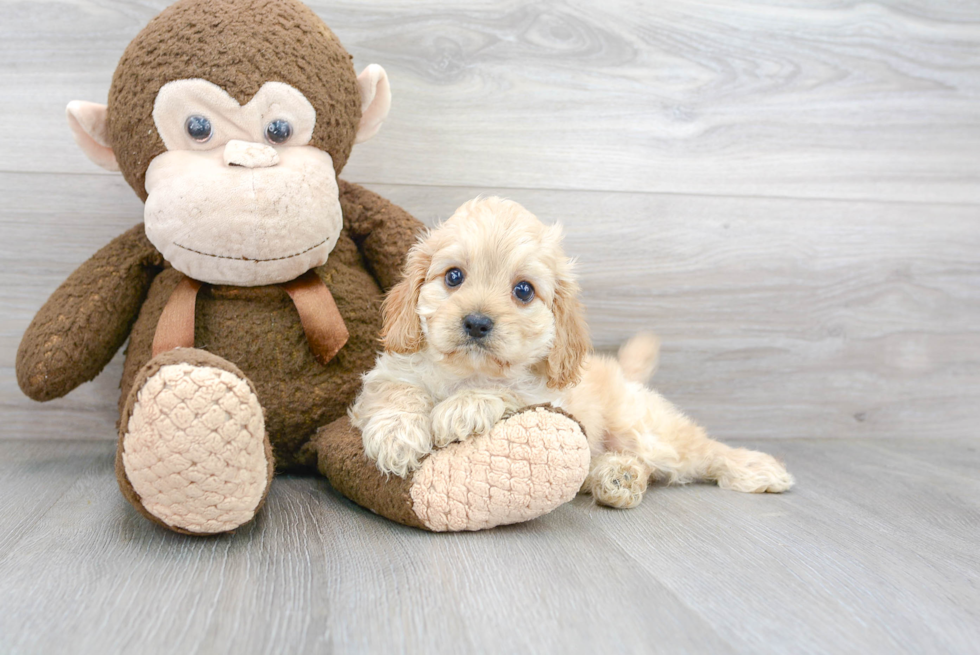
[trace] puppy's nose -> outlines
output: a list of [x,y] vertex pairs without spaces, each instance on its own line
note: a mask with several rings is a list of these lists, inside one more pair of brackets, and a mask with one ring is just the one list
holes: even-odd
[[463,320],[463,325],[464,329],[471,338],[480,339],[487,337],[492,330],[494,323],[490,317],[482,314],[469,314]]

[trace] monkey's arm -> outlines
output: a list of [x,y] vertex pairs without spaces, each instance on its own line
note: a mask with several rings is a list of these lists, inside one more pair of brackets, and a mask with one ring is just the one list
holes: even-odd
[[16,360],[16,371],[19,385],[26,395],[35,400],[44,401],[60,397],[97,375],[111,359],[126,339],[135,320],[153,278],[163,265],[163,258],[146,238],[143,225],[139,224],[118,237],[100,250],[71,274],[51,296],[34,318],[21,341]]
[[345,227],[360,249],[373,275],[385,292],[400,279],[407,252],[416,241],[424,225],[404,210],[378,195],[356,184],[338,180]]

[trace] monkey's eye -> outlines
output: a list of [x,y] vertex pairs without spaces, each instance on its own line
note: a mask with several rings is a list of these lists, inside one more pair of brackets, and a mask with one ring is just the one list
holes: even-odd
[[266,137],[269,142],[275,144],[281,144],[288,140],[292,133],[292,127],[288,121],[282,119],[278,119],[269,123],[266,129]]
[[526,303],[530,302],[534,296],[534,288],[528,281],[520,281],[514,286],[513,293],[521,302]]
[[195,115],[188,118],[185,124],[185,128],[189,136],[196,142],[203,143],[209,141],[212,136],[213,132],[211,123],[205,116]]
[[451,268],[445,275],[445,283],[447,287],[454,288],[459,286],[464,281],[465,277],[462,271],[458,268]]

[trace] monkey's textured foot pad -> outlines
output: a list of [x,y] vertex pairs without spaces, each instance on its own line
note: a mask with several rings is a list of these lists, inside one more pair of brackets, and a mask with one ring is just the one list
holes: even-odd
[[429,529],[435,531],[477,530],[526,521],[547,513],[575,497],[588,473],[590,453],[584,433],[576,421],[549,408],[535,407],[518,413],[500,422],[487,434],[451,445],[430,455],[415,473],[410,491],[414,511]]
[[405,478],[383,475],[364,453],[361,435],[345,417],[321,428],[313,442],[319,468],[336,490],[358,504],[393,521],[432,531],[478,530],[530,520],[547,513],[574,498],[588,474],[590,453],[584,432],[577,421],[558,410],[545,406],[527,408],[497,424],[489,433],[436,450],[425,459],[419,469]]
[[212,534],[230,531],[252,520],[265,497],[272,475],[271,453],[265,434],[263,411],[253,388],[241,372],[220,357],[191,349],[177,349],[157,357],[144,368],[131,394],[121,426],[117,473],[125,495],[149,517],[177,531],[195,534]]

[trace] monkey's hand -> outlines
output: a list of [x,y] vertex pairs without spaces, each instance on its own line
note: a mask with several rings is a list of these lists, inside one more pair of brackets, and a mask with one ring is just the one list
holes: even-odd
[[33,399],[43,401],[62,396],[99,373],[125,341],[141,307],[152,279],[163,264],[163,258],[146,238],[143,225],[139,224],[115,239],[75,270],[51,296],[32,321],[23,338],[17,353],[16,368],[18,382],[24,393]]
[[434,407],[431,414],[433,442],[436,447],[443,447],[455,441],[462,441],[471,436],[478,436],[486,433],[509,412],[516,411],[523,403],[509,390],[485,389],[465,389],[452,395]]

